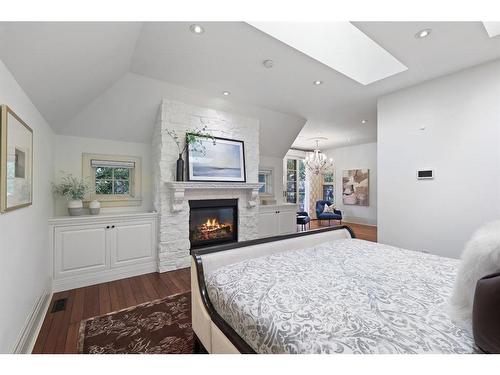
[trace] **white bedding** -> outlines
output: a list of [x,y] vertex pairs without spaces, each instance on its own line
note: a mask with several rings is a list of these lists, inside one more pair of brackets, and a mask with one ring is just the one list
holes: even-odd
[[210,300],[218,312],[257,353],[471,353],[475,351],[471,332],[453,325],[446,312],[446,301],[450,295],[458,264],[457,260],[430,255],[354,239],[334,241],[306,249],[286,252],[252,259],[222,267],[207,275],[206,282]]

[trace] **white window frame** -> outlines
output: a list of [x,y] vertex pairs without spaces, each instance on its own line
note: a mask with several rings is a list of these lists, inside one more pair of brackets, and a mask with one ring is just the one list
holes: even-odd
[[[87,203],[93,200],[97,200],[101,203],[101,207],[115,207],[138,206],[142,205],[142,161],[141,157],[120,155],[96,154],[82,153],[82,172],[83,178],[89,182],[90,188],[90,192],[84,200]],[[125,195],[117,194],[95,194],[95,169],[91,165],[92,160],[115,162],[134,163],[134,168],[130,168],[129,183],[129,194]]]
[[264,167],[264,166],[259,168],[259,175],[263,173],[266,177],[265,187],[265,192],[259,192],[259,195],[263,197],[274,197],[274,168],[272,167]]

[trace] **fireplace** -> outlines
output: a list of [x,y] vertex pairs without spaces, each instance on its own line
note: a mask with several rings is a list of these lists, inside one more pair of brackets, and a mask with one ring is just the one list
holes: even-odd
[[189,226],[189,237],[191,245],[191,249],[233,242],[237,242],[237,238],[238,230],[237,226],[238,222],[238,216],[237,199],[218,199],[214,200],[189,200],[190,209]]

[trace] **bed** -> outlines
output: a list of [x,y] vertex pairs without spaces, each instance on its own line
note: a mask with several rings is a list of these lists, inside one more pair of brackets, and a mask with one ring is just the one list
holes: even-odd
[[343,226],[321,230],[246,242],[199,251],[193,255],[192,278],[193,328],[197,338],[209,353],[461,353],[476,353],[472,332],[453,324],[446,313],[446,301],[451,292],[458,262],[455,260],[355,239],[349,227]]

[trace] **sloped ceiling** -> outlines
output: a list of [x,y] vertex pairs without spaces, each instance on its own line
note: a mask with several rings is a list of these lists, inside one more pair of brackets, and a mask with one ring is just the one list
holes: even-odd
[[162,81],[131,73],[127,73],[101,95],[94,100],[82,111],[69,121],[61,133],[70,135],[95,137],[128,141],[133,140],[137,142],[150,142],[153,132],[153,127],[162,98],[168,98],[196,105],[234,113],[260,119],[260,146],[261,154],[269,156],[283,157],[304,124],[305,120],[297,117],[257,107],[246,105],[238,105],[222,98],[208,97],[196,91]]
[[47,23],[23,22],[21,23],[3,23],[0,35],[0,58],[14,75],[21,86],[27,93],[42,114],[55,131],[61,131],[66,126],[66,122],[129,70],[132,56],[142,25],[138,23],[103,23],[95,22],[83,23],[79,22]]
[[[481,22],[353,22],[356,26],[408,67],[406,71],[366,86],[360,84],[243,22],[204,22],[205,33],[197,36],[189,31],[190,22],[106,23],[0,23],[0,57],[57,133],[149,143],[159,103],[163,97],[190,102],[259,118],[261,125],[261,155],[282,157],[291,145],[309,148],[315,144],[310,138],[320,136],[328,137],[328,141],[320,146],[324,148],[376,141],[376,101],[381,95],[478,64],[500,58],[500,37],[489,38]],[[417,31],[430,27],[433,31],[428,38],[418,40],[414,36]],[[274,59],[275,65],[271,70],[261,66],[264,59]],[[325,82],[317,87],[311,83],[318,79]],[[228,98],[221,95],[226,89],[232,93]],[[361,119],[369,120],[362,126]]]

